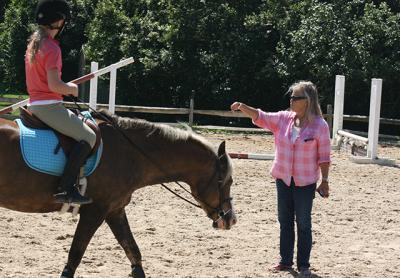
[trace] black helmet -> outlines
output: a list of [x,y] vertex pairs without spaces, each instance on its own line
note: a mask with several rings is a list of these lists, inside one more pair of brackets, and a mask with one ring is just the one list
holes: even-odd
[[36,18],[36,22],[40,25],[49,25],[59,20],[63,19],[68,20],[70,17],[70,9],[68,3],[64,0],[39,0],[37,5],[35,14]]

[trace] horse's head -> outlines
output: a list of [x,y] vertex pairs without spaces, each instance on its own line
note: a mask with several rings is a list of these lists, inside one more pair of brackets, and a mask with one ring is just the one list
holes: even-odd
[[198,200],[204,210],[207,214],[209,218],[213,220],[213,227],[219,229],[231,229],[229,228],[237,222],[232,203],[232,199],[230,196],[230,189],[233,182],[232,175],[232,167],[229,155],[226,153],[225,146],[225,142],[222,142],[218,149],[218,157],[214,168],[210,177],[202,181],[208,183],[202,187],[202,191],[198,192]]

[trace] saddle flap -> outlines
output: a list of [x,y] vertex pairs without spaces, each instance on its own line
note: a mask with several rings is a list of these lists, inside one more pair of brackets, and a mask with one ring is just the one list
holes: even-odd
[[38,118],[29,111],[23,107],[19,107],[20,114],[20,118],[24,125],[31,128],[42,129],[51,129],[49,126],[44,123]]
[[[33,114],[28,110],[23,107],[19,107],[20,111],[20,118],[23,124],[27,127],[37,129],[48,129],[53,130],[59,140],[59,144],[54,151],[57,153],[60,147],[61,147],[67,156],[76,142],[73,138],[67,136],[50,127]],[[101,135],[100,130],[97,124],[93,122],[90,118],[86,117],[78,113],[80,111],[70,110],[75,114],[84,122],[95,132],[96,136],[96,142],[92,150],[91,154],[94,154],[98,149],[101,142]]]
[[[56,176],[61,176],[64,170],[67,159],[66,153],[62,150],[55,154],[54,150],[59,144],[59,140],[53,130],[49,129],[35,129],[25,126],[19,118],[15,120],[18,126],[20,134],[20,141],[21,153],[24,160],[29,167],[37,171]],[[95,170],[99,163],[102,155],[103,144],[101,142],[98,150],[92,155],[90,155],[86,161],[84,168],[84,176],[89,176]]]

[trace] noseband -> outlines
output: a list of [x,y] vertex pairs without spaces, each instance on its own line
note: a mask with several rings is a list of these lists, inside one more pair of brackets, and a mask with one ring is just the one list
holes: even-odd
[[[228,221],[228,217],[231,213],[232,211],[232,207],[231,200],[232,202],[232,197],[224,198],[223,194],[223,190],[224,186],[221,176],[219,176],[218,179],[218,185],[219,203],[218,207],[214,207],[210,206],[207,202],[203,201],[198,197],[197,197],[192,194],[192,195],[197,201],[202,203],[209,208],[215,213],[217,214],[218,218],[214,220],[212,217],[212,213],[208,213],[207,215],[212,221],[213,219],[213,225],[218,223],[221,219],[222,220]],[[220,167],[219,160],[218,160],[215,167],[214,172],[210,179],[208,183],[208,185],[210,185],[216,175],[220,173]],[[231,208],[224,212],[223,205],[226,203],[228,203],[230,207]],[[202,192],[197,196],[201,196],[205,194],[206,193]],[[209,187],[205,188],[208,192],[209,188]]]
[[[208,216],[213,222],[213,225],[217,225],[217,223],[221,220],[223,220],[227,222],[229,220],[229,216],[232,212],[232,206],[231,202],[232,198],[231,197],[224,199],[221,203],[220,201],[220,206],[217,208],[212,209],[217,213],[219,217],[215,220],[213,220],[211,215],[209,213]],[[231,208],[226,211],[223,210],[222,205],[226,202],[228,202],[229,203]]]
[[[194,194],[188,190],[177,181],[174,182],[179,185],[183,190],[189,194],[199,203],[201,203],[208,208],[212,210],[212,212],[206,215],[213,221],[213,227],[221,220],[229,221],[228,217],[232,212],[232,206],[231,202],[233,198],[229,197],[224,199],[223,194],[223,190],[224,186],[223,181],[220,176],[218,178],[218,185],[219,203],[218,207],[213,207],[206,202],[201,199],[200,196],[205,195],[206,192],[202,192],[197,195]],[[167,186],[165,184],[161,183],[162,186],[176,196],[196,207],[201,208],[199,205],[194,203],[172,190]],[[211,184],[211,183],[221,168],[217,160],[216,168],[215,166],[214,172],[209,181],[207,185]],[[223,210],[223,205],[228,202],[231,208],[226,211]],[[217,219],[213,219],[212,216],[213,213],[216,213],[218,217]],[[207,191],[211,188],[207,187],[206,186],[205,191]]]

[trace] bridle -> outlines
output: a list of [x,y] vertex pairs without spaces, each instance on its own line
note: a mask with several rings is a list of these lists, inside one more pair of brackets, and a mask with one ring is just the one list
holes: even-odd
[[[218,179],[217,186],[218,186],[219,204],[217,207],[213,207],[206,202],[201,200],[200,196],[207,196],[208,191],[213,189],[208,186],[198,193],[197,196],[185,189],[185,191],[192,195],[195,200],[199,203],[201,203],[211,211],[211,212],[206,215],[213,221],[213,225],[217,223],[221,220],[228,220],[227,218],[232,211],[232,203],[231,205],[232,197],[225,198],[223,192],[225,186],[224,181],[220,175],[217,178],[217,176],[221,171],[219,161],[221,157],[219,157],[215,165],[213,174],[210,178],[207,184],[208,185],[212,184],[212,181],[216,178]],[[225,203],[229,203],[230,208],[226,211],[222,208]],[[214,212],[218,216],[217,220],[212,218]],[[177,182],[181,188],[185,188]],[[197,208],[201,206],[196,205]]]
[[[177,181],[174,182],[179,185],[179,187],[192,196],[197,202],[202,204],[212,212],[207,213],[207,216],[213,221],[213,225],[215,225],[221,220],[228,221],[229,216],[232,211],[231,197],[224,198],[223,190],[225,185],[221,177],[218,177],[218,183],[219,205],[216,207],[211,206],[206,202],[202,200],[201,196],[205,196],[211,188],[208,186],[206,187],[196,195],[189,191],[182,185]],[[168,186],[163,183],[160,184],[170,192],[181,199],[198,208],[201,208],[201,206],[192,202],[169,188]],[[210,178],[207,185],[210,185],[220,171],[219,160],[218,160],[214,169],[213,175]],[[230,208],[226,211],[222,208],[225,203],[229,203]],[[213,212],[219,217],[217,219],[213,219]]]
[[[216,207],[210,206],[206,201],[201,200],[200,196],[205,195],[206,191],[210,190],[209,186],[216,177],[220,172],[220,168],[219,159],[222,157],[218,157],[215,166],[213,174],[210,178],[207,184],[208,186],[200,193],[196,195],[188,190],[177,181],[173,181],[186,192],[192,196],[197,202],[202,204],[206,207],[212,211],[206,215],[213,221],[214,228],[218,223],[219,221],[223,220],[227,222],[232,211],[232,197],[224,198],[223,190],[225,185],[223,180],[221,176],[218,176],[218,183],[219,205]],[[125,132],[112,120],[100,113],[96,110],[85,104],[84,105],[91,110],[98,117],[115,128],[131,145],[131,146],[137,150],[152,163],[159,168],[160,171],[166,174],[168,174],[164,168],[149,157],[145,151],[144,151],[127,136]],[[176,196],[196,207],[201,208],[201,206],[192,202],[169,188],[168,186],[163,183],[160,183],[163,187]],[[84,104],[84,102],[77,98],[73,98],[73,103],[78,107],[79,113],[81,109],[82,110],[80,105],[75,101],[77,100]],[[225,203],[229,203],[230,208],[226,211],[224,211],[223,206]],[[213,213],[216,213],[218,217],[217,219],[213,219]]]

